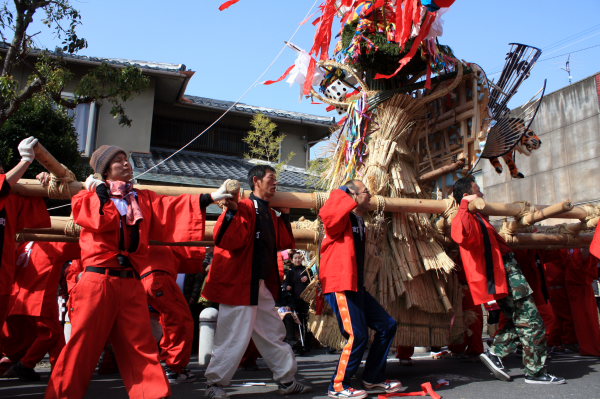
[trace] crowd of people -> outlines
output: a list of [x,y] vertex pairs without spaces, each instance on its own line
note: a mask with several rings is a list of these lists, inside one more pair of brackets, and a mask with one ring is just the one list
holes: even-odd
[[[312,389],[309,383],[298,381],[296,356],[308,353],[315,342],[308,329],[309,305],[301,296],[311,282],[317,282],[326,303],[331,309],[346,340],[326,394],[332,398],[365,398],[373,391],[391,394],[406,389],[399,380],[387,378],[386,364],[399,325],[365,287],[366,223],[372,195],[361,180],[351,180],[332,192],[318,213],[324,229],[318,265],[311,269],[304,262],[304,254],[295,249],[289,209],[269,206],[278,186],[276,170],[267,165],[256,165],[248,171],[249,199],[240,199],[227,192],[227,181],[211,194],[168,196],[134,188],[132,167],[127,152],[117,146],[101,145],[89,158],[94,174],[85,181],[85,188],[71,199],[73,221],[81,227],[78,242],[16,242],[16,234],[25,228],[50,227],[50,217],[43,199],[19,196],[10,192],[35,158],[36,138],[23,139],[18,148],[22,159],[12,170],[0,174],[0,352],[0,376],[32,381],[41,379],[34,366],[48,354],[52,368],[46,398],[83,398],[100,359],[113,356],[130,398],[162,398],[171,396],[171,384],[197,380],[189,368],[200,301],[208,301],[219,308],[211,358],[204,374],[207,383],[206,398],[228,399],[227,387],[240,364],[251,364],[261,355],[283,395],[307,393]],[[478,357],[498,380],[513,380],[501,359],[521,349],[526,384],[562,384],[567,381],[546,371],[548,354],[553,351],[577,351],[583,355],[600,356],[600,326],[592,282],[598,279],[599,233],[589,249],[543,251],[510,249],[485,215],[469,210],[469,203],[484,194],[471,176],[456,181],[453,196],[460,205],[450,233],[458,248],[455,259],[460,280],[464,285],[463,309],[474,314],[461,341],[449,343],[448,354]],[[215,201],[224,208],[213,229],[214,248],[150,244],[151,240],[169,244],[205,240],[206,207]],[[70,334],[65,334],[56,294],[67,299],[65,319],[70,321]],[[396,347],[396,356],[409,365],[414,347]],[[491,340],[485,350],[482,338],[485,306]],[[360,387],[351,384],[368,349]],[[181,272],[186,274],[183,292],[176,279]],[[44,185],[49,175],[38,175]]]

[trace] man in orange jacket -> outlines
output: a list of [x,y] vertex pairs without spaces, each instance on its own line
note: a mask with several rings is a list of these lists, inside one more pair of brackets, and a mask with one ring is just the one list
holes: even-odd
[[24,197],[10,193],[11,189],[24,174],[35,158],[34,148],[38,140],[32,136],[21,141],[18,148],[21,158],[20,162],[4,175],[3,167],[0,176],[0,326],[4,323],[9,310],[10,299],[14,282],[16,245],[15,234],[25,228],[41,228],[50,227],[50,217],[45,202],[43,198]]
[[165,360],[167,378],[171,384],[194,381],[195,377],[187,367],[190,360],[194,334],[194,321],[188,304],[176,281],[180,264],[184,262],[190,263],[195,262],[198,270],[193,271],[197,273],[201,269],[205,251],[203,247],[188,247],[150,246],[144,268],[140,272],[141,281],[148,298],[148,304],[160,314],[160,321],[163,331],[163,335],[160,342],[161,360]]
[[34,370],[35,365],[49,352],[50,361],[53,366],[65,343],[63,328],[59,320],[57,297],[60,277],[66,262],[80,257],[80,249],[78,243],[56,242],[25,242],[18,248],[17,269],[12,298],[12,306],[3,328],[0,342],[5,356],[16,363],[5,373],[5,377],[16,377],[26,381],[36,381],[41,378]]
[[289,219],[289,208],[281,208],[279,216],[269,205],[269,201],[275,194],[277,187],[277,177],[274,169],[266,165],[255,165],[248,173],[248,182],[252,191],[250,198],[238,201],[227,200],[226,209],[219,218],[214,228],[215,247],[213,260],[202,295],[210,301],[220,303],[215,336],[215,345],[210,362],[205,373],[208,385],[206,396],[212,399],[223,399],[229,397],[224,387],[228,385],[236,370],[251,338],[273,373],[273,379],[279,383],[279,392],[286,395],[306,392],[311,388],[296,381],[295,376],[297,366],[291,347],[284,342],[285,332],[284,325],[274,308],[281,286],[277,261],[277,251],[294,247],[295,243]]
[[95,366],[107,341],[111,342],[129,398],[162,398],[170,395],[170,386],[159,361],[156,343],[151,332],[146,295],[139,280],[139,273],[144,265],[150,240],[167,242],[202,241],[204,237],[205,211],[202,196],[195,195],[165,196],[146,190],[137,190],[132,185],[133,172],[127,153],[119,147],[102,145],[91,155],[90,164],[101,180],[91,175],[86,181],[86,189],[72,198],[72,209],[75,222],[82,227],[79,239],[84,273],[71,292],[72,299],[70,313],[72,325],[72,333],[53,370],[45,398],[65,398],[76,399],[84,397]]
[[501,358],[515,351],[519,342],[523,343],[523,364],[525,368],[525,382],[532,384],[563,384],[566,380],[549,374],[545,370],[546,354],[545,328],[532,296],[532,291],[524,276],[513,252],[484,215],[469,211],[469,202],[484,195],[471,175],[458,180],[454,185],[453,197],[460,202],[459,210],[452,223],[451,237],[459,245],[462,262],[475,306],[495,299],[508,320],[504,328],[497,333],[491,348],[479,356],[482,361],[498,379],[508,381],[512,379],[503,366]]
[[404,389],[399,381],[385,379],[387,356],[397,328],[397,323],[364,287],[364,273],[366,234],[364,219],[369,209],[370,193],[360,180],[351,180],[339,189],[333,191],[319,213],[325,229],[325,235],[321,247],[321,261],[319,275],[323,292],[327,301],[334,310],[341,332],[348,340],[344,348],[328,389],[328,396],[332,398],[365,398],[369,394],[364,390],[358,390],[350,387],[350,380],[358,369],[369,340],[369,328],[374,329],[375,333],[366,362],[363,377],[363,386],[367,389],[373,389],[391,393]]

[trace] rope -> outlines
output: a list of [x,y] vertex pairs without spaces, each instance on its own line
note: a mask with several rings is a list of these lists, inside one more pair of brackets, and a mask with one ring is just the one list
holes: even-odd
[[73,197],[76,193],[71,192],[70,183],[77,181],[75,174],[64,165],[60,164],[67,170],[65,176],[61,177],[51,174],[51,178],[48,187],[48,194],[49,198],[54,199],[69,199]]
[[74,219],[69,219],[65,227],[64,231],[65,235],[72,237],[79,237],[81,229],[81,226],[77,225],[74,221]]
[[[212,123],[205,129],[193,138],[190,141],[160,162],[138,175],[134,176],[134,179],[137,179],[153,170],[169,160],[189,146],[214,126],[226,115],[256,86],[261,82],[264,76],[281,56],[288,45],[284,44],[275,57],[262,73],[257,78],[239,97],[233,104],[229,107]],[[306,20],[310,15],[313,9],[320,0],[315,0],[315,1],[306,14],[302,21]],[[301,28],[302,24],[299,24],[288,40],[285,42],[292,42],[295,36]]]
[[321,209],[324,204],[329,197],[329,193],[319,192],[313,192],[312,195],[313,196],[314,208],[317,212]]

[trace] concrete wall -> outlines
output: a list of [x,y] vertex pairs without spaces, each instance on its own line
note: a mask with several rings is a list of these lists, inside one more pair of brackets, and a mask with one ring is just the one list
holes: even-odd
[[114,119],[110,112],[111,104],[105,100],[101,105],[98,111],[96,143],[96,148],[104,144],[115,145],[119,146],[128,151],[141,152],[149,152],[153,114],[155,89],[152,79],[151,85],[141,93],[132,98],[124,104],[125,111],[128,117],[133,120],[130,127],[120,126],[117,119]]
[[526,177],[522,179],[513,179],[508,172],[508,169],[501,160],[504,170],[502,174],[497,174],[487,160],[482,160],[482,173],[481,178],[484,192],[488,200],[496,202],[510,202],[524,200],[537,204],[550,204],[569,199],[574,202],[600,200],[600,115],[599,96],[595,75],[546,96],[532,126],[532,130],[542,139],[542,146],[529,157],[520,154],[516,154],[516,163],[519,169]]

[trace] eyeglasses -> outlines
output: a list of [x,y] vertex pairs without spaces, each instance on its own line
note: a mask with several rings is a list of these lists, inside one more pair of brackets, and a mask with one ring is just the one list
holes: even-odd
[[365,191],[355,193],[355,195],[366,194],[370,195],[370,191],[367,189],[363,190]]

